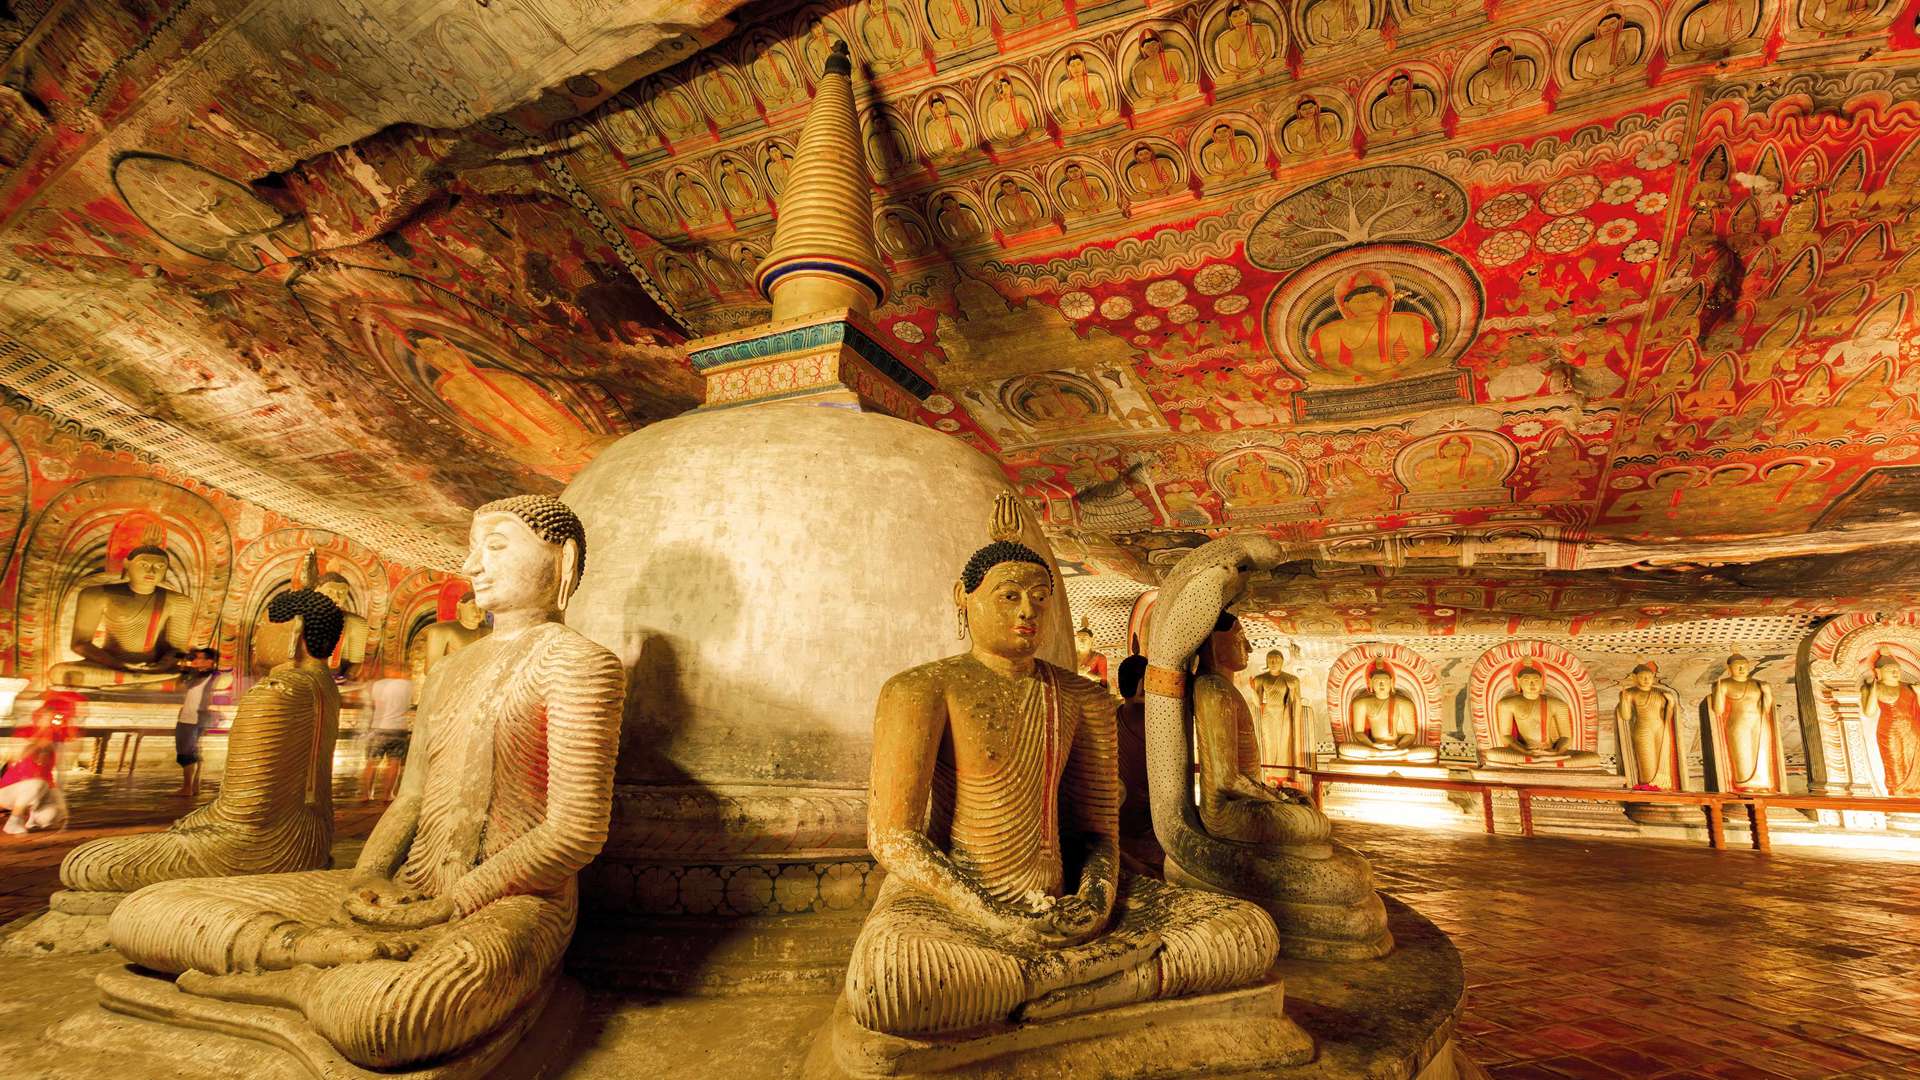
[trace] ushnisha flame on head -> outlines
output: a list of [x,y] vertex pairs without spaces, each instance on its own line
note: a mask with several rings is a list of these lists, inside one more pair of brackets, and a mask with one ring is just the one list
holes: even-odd
[[1011,494],[1003,492],[996,498],[990,521],[991,543],[977,550],[969,559],[962,572],[961,581],[964,591],[969,594],[977,590],[990,570],[1001,563],[1016,562],[1037,565],[1051,573],[1051,568],[1045,558],[1032,549],[1016,541],[1021,531],[1018,499]]

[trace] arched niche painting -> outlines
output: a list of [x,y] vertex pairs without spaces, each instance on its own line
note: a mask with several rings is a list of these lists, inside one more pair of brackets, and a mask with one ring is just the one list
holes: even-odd
[[[175,681],[164,657],[210,643],[227,590],[233,549],[227,521],[207,499],[185,488],[142,477],[105,477],[81,482],[56,495],[36,518],[22,554],[16,605],[16,672],[43,688],[53,679],[94,692],[140,692],[169,688]],[[97,652],[90,658],[74,648],[75,636],[83,636]],[[84,610],[87,624],[76,627],[76,614]]]
[[1503,504],[1512,500],[1507,482],[1517,464],[1518,452],[1510,441],[1495,432],[1459,430],[1439,433],[1413,441],[1402,448],[1395,458],[1394,472],[1406,490],[1399,503],[1406,508]]
[[1400,645],[1383,643],[1362,643],[1343,652],[1330,667],[1325,694],[1329,719],[1336,745],[1351,738],[1354,702],[1370,691],[1369,680],[1376,670],[1384,670],[1393,677],[1392,694],[1404,697],[1413,707],[1420,745],[1440,748],[1445,724],[1440,679],[1432,663],[1413,650]]
[[1589,754],[1600,753],[1600,731],[1597,689],[1584,663],[1574,654],[1556,643],[1534,640],[1513,640],[1488,650],[1478,658],[1468,674],[1467,701],[1473,736],[1485,762],[1486,751],[1510,744],[1514,736],[1502,718],[1510,712],[1502,704],[1516,698],[1524,699],[1518,676],[1529,671],[1540,674],[1542,686],[1536,703],[1530,701],[1526,707],[1557,712],[1564,708],[1571,751]]

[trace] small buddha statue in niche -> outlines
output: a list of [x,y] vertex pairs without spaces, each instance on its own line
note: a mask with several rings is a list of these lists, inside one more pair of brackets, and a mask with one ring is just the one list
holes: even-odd
[[485,621],[485,615],[476,602],[470,587],[462,595],[456,605],[454,619],[435,622],[423,631],[422,664],[422,676],[429,674],[445,659],[484,638],[491,632]]
[[320,576],[314,588],[334,603],[343,614],[345,620],[339,641],[333,654],[327,658],[328,665],[339,679],[349,681],[358,676],[365,662],[369,636],[369,624],[365,617],[350,610],[352,591],[349,581],[338,572],[329,572]]
[[1862,688],[1862,714],[1874,724],[1873,738],[1880,755],[1887,794],[1892,797],[1920,797],[1920,697],[1906,681],[1905,673],[1897,659],[1883,654],[1874,661],[1873,678]]
[[1083,678],[1090,679],[1106,687],[1110,687],[1108,660],[1105,655],[1097,651],[1094,634],[1087,620],[1083,618],[1075,636],[1077,674]]
[[1385,661],[1376,661],[1368,671],[1366,692],[1356,695],[1350,706],[1348,723],[1350,739],[1337,747],[1338,757],[1358,761],[1398,761],[1430,763],[1438,759],[1438,749],[1421,743],[1417,709],[1412,698],[1395,687],[1395,675]]
[[1684,763],[1678,737],[1678,697],[1670,690],[1656,684],[1657,672],[1652,664],[1642,663],[1633,669],[1628,686],[1622,689],[1616,709],[1616,720],[1629,742],[1633,768],[1630,773],[1633,790],[1656,791],[1683,791]]
[[1252,717],[1242,694],[1231,682],[1231,675],[1247,667],[1248,646],[1238,618],[1223,611],[1199,655],[1199,671],[1191,683],[1194,742],[1199,766],[1199,816],[1207,832],[1215,837],[1281,847],[1324,846],[1331,833],[1330,821],[1311,807],[1289,799],[1264,783]]
[[164,585],[170,562],[167,552],[158,546],[140,546],[129,553],[125,561],[123,581],[84,587],[76,598],[69,647],[82,659],[57,664],[48,669],[49,684],[70,687],[151,686],[171,682],[180,676],[175,658],[188,650],[192,619],[191,598]]
[[116,908],[108,929],[113,946],[143,968],[177,975],[186,994],[296,1010],[345,1059],[368,1069],[400,1069],[461,1054],[487,1038],[535,1000],[555,974],[572,933],[577,905],[576,873],[598,853],[606,838],[624,690],[619,659],[559,621],[585,564],[585,532],[575,514],[557,499],[529,494],[488,503],[475,512],[464,573],[494,624],[494,633],[440,663],[423,692],[401,789],[374,829],[353,870],[168,882],[140,892]]
[[334,828],[331,799],[332,758],[341,700],[324,660],[333,650],[341,629],[341,612],[317,590],[299,590],[275,595],[254,630],[253,653],[272,669],[242,697],[231,727],[225,769],[217,797],[160,832],[102,838],[82,844],[67,855],[59,870],[63,885],[70,890],[122,893],[181,878],[212,878],[323,869],[329,864]]
[[1573,715],[1566,703],[1545,691],[1545,677],[1536,667],[1524,666],[1515,673],[1516,689],[1499,699],[1494,708],[1494,738],[1503,740],[1481,752],[1488,764],[1573,769],[1602,768],[1604,763],[1598,753],[1574,749]]
[[1299,679],[1285,670],[1285,655],[1280,649],[1267,651],[1265,658],[1266,670],[1251,679],[1258,708],[1256,735],[1262,763],[1267,765],[1303,767],[1310,763],[1310,747],[1303,726],[1304,720]]
[[1719,726],[1725,761],[1715,760],[1718,785],[1728,791],[1779,791],[1783,785],[1777,754],[1777,734],[1774,729],[1774,696],[1770,686],[1753,678],[1753,660],[1736,653],[1727,658],[1727,674],[1714,682],[1710,702],[1711,719]]
[[1273,920],[1251,903],[1122,874],[1118,866],[1114,704],[1100,686],[1035,658],[1048,606],[1056,601],[1057,585],[1045,559],[1003,531],[970,559],[953,592],[973,641],[969,651],[905,671],[887,681],[876,708],[868,845],[888,876],[855,944],[843,998],[854,1022],[863,1029],[894,1034],[954,1032],[1010,1020],[1035,1021],[1154,999],[1230,989],[1261,980],[1278,950]]

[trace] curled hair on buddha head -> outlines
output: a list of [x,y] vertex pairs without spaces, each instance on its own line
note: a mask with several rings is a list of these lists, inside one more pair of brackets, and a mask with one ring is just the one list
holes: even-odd
[[498,512],[509,513],[520,519],[537,536],[545,542],[559,546],[571,541],[576,545],[574,576],[576,582],[583,573],[586,559],[586,538],[583,524],[571,508],[553,495],[525,494],[500,499],[484,504],[475,511],[475,516]]
[[124,562],[130,562],[134,559],[143,556],[155,556],[170,561],[170,556],[164,548],[156,545],[146,544],[131,549],[125,557]]
[[963,569],[961,579],[962,590],[968,594],[975,592],[993,567],[1005,563],[1028,563],[1046,570],[1051,581],[1051,568],[1046,559],[1037,552],[1017,541],[1021,528],[1018,497],[1003,491],[996,498],[989,525],[992,542],[973,553]]
[[1532,675],[1544,679],[1544,675],[1540,669],[1530,664],[1522,666],[1515,671],[1514,675],[1515,681],[1528,675]]
[[344,624],[344,616],[339,607],[328,598],[314,589],[308,588],[281,593],[271,599],[267,608],[268,619],[274,623],[286,623],[297,617],[302,619],[302,637],[309,656],[323,658],[330,656],[339,640]]

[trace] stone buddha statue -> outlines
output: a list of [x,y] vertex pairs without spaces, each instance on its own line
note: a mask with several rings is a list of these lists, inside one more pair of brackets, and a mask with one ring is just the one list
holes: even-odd
[[1630,750],[1631,769],[1629,775],[1634,790],[1657,791],[1678,791],[1684,789],[1685,764],[1679,743],[1677,722],[1679,702],[1673,691],[1656,684],[1657,673],[1653,665],[1643,663],[1633,668],[1628,686],[1622,689],[1616,709],[1616,720]]
[[1057,599],[1057,584],[1043,556],[1003,538],[976,552],[953,591],[972,642],[969,651],[896,674],[882,689],[876,709],[868,831],[869,850],[888,876],[855,943],[843,1001],[852,1021],[865,1031],[901,1035],[962,1031],[1010,1021],[1035,1021],[1247,985],[1262,980],[1277,951],[1273,920],[1253,904],[1124,874],[1119,870],[1116,817],[1119,801],[1112,699],[1099,685],[1036,658],[1044,612]]
[[1264,783],[1252,716],[1241,692],[1230,682],[1231,674],[1244,669],[1248,659],[1248,644],[1237,617],[1223,612],[1199,655],[1199,670],[1190,684],[1195,748],[1199,766],[1199,816],[1210,835],[1251,843],[1291,846],[1312,845],[1324,853],[1332,829],[1329,820],[1306,804],[1288,798]]
[[[585,564],[585,533],[573,511],[554,497],[525,495],[489,503],[475,512],[464,572],[495,632],[439,664],[422,693],[405,778],[351,870],[170,882],[142,891],[113,912],[110,940],[129,960],[153,971],[178,975],[178,1019],[194,1024],[194,1002],[213,997],[221,1029],[233,1032],[236,1002],[295,1010],[320,1038],[300,1041],[310,1071],[407,1068],[456,1058],[484,1071],[518,1039],[550,990],[576,921],[576,873],[598,853],[606,838],[624,689],[618,658],[559,621]],[[289,1045],[265,1016],[240,1033]],[[340,1058],[310,1060],[331,1046]],[[111,978],[101,986],[110,999],[118,992]]]
[[1716,760],[1718,786],[1728,791],[1779,791],[1783,785],[1776,748],[1778,736],[1774,729],[1774,697],[1771,687],[1753,677],[1753,661],[1737,653],[1727,658],[1726,675],[1714,682],[1710,702],[1710,719],[1719,729],[1718,741],[1724,749],[1725,762]]
[[461,597],[456,606],[454,619],[435,622],[423,631],[422,664],[422,677],[432,672],[443,660],[486,637],[491,631],[485,623],[485,614],[479,607],[470,588]]
[[128,553],[122,581],[84,587],[76,598],[69,648],[82,659],[55,664],[48,670],[49,685],[73,687],[152,687],[173,681],[180,675],[174,658],[188,650],[193,613],[190,598],[163,585],[169,568],[169,554],[158,546],[141,546]]
[[348,579],[336,572],[329,572],[320,576],[314,588],[334,603],[343,614],[345,620],[339,641],[332,655],[326,658],[328,665],[337,677],[349,681],[356,678],[365,662],[369,640],[369,624],[365,617],[351,610],[352,590]]
[[1366,692],[1356,696],[1350,705],[1348,723],[1350,740],[1340,743],[1336,751],[1341,759],[1364,762],[1395,761],[1430,763],[1438,760],[1438,748],[1421,743],[1417,709],[1412,698],[1396,688],[1394,674],[1386,663],[1377,661],[1368,671]]
[[1261,762],[1268,765],[1303,767],[1310,765],[1312,747],[1305,731],[1300,682],[1297,677],[1285,670],[1285,653],[1275,648],[1265,655],[1265,670],[1251,679],[1257,703],[1256,733]]
[[329,864],[334,828],[331,798],[332,758],[341,701],[323,659],[333,651],[341,626],[339,609],[317,591],[301,590],[275,595],[253,633],[254,654],[272,665],[270,673],[243,696],[232,722],[225,770],[217,797],[160,832],[95,839],[69,852],[60,868],[61,882],[71,891],[126,894],[159,882],[188,878],[214,878],[322,869]]
[[1598,769],[1605,765],[1598,753],[1574,749],[1573,717],[1568,704],[1545,692],[1545,677],[1536,667],[1521,667],[1515,674],[1516,689],[1499,699],[1494,708],[1494,738],[1501,741],[1481,751],[1486,763],[1505,766],[1571,769]]

